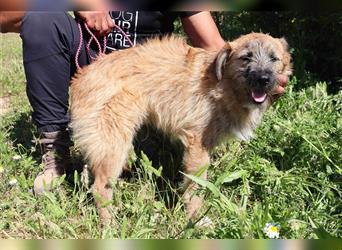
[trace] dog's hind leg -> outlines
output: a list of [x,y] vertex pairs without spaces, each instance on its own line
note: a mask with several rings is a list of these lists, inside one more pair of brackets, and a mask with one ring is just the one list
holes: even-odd
[[[200,138],[199,138],[192,134],[189,134],[187,140],[188,142],[185,149],[183,160],[184,170],[186,174],[196,175],[201,168],[207,166],[210,162],[209,155],[206,149],[202,146]],[[185,206],[188,218],[191,218],[195,217],[197,212],[200,208],[202,204],[202,198],[194,193],[198,186],[186,177],[183,185],[183,190],[185,190],[183,195],[183,199]],[[201,175],[202,178],[207,179],[207,171],[205,170]]]
[[94,150],[92,165],[93,172],[95,179],[93,189],[100,218],[102,224],[107,223],[111,217],[106,205],[108,205],[112,199],[113,193],[111,184],[115,182],[122,172],[127,160],[128,153],[132,146],[133,138],[137,129],[138,129],[143,121],[145,112],[143,103],[135,96],[129,93],[124,92],[115,96],[105,105],[99,118],[99,128],[97,134],[96,153]]
[[117,141],[118,145],[114,149],[110,150],[104,155],[105,157],[98,162],[93,165],[93,172],[95,180],[93,187],[93,192],[101,223],[105,224],[109,222],[111,218],[108,208],[110,208],[110,204],[112,200],[113,196],[112,183],[113,185],[121,173],[124,166],[126,162],[127,155],[130,148],[130,142]]

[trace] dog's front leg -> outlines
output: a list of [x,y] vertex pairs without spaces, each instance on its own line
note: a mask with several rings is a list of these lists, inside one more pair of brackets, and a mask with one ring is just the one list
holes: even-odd
[[[210,161],[208,152],[202,145],[200,138],[196,138],[195,136],[192,136],[189,141],[189,143],[186,147],[184,154],[183,162],[185,174],[189,174],[194,175],[203,167],[209,164]],[[183,197],[184,202],[186,209],[187,214],[189,219],[195,217],[202,204],[202,198],[195,194],[195,192],[198,186],[187,178],[185,178],[183,187],[185,191]],[[200,176],[205,179],[207,178],[207,171],[203,171],[205,172]]]

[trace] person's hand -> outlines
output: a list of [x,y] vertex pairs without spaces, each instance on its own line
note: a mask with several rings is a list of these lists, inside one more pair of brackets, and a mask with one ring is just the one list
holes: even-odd
[[278,99],[281,95],[283,95],[285,91],[285,87],[287,86],[288,82],[288,76],[281,74],[280,73],[277,77],[277,82],[278,84],[275,90],[273,91],[272,96],[274,99]]
[[285,75],[279,74],[277,78],[278,85],[276,90],[276,94],[281,95],[285,92],[285,87],[287,86],[288,82],[288,77]]
[[108,12],[102,11],[79,11],[75,13],[77,17],[81,18],[87,25],[88,27],[96,32],[96,35],[103,36],[104,36],[109,33],[113,29],[114,25],[113,21],[110,16]]

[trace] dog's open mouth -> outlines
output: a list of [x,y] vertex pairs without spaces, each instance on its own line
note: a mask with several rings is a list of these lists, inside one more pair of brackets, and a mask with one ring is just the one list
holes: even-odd
[[253,99],[255,103],[261,104],[266,100],[267,96],[266,92],[262,90],[252,90],[252,93],[251,94]]

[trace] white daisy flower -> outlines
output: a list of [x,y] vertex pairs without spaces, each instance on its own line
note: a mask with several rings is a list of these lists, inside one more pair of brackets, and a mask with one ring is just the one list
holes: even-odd
[[279,224],[275,223],[266,223],[266,224],[263,230],[267,237],[268,235],[268,237],[273,239],[275,238],[279,238],[280,226]]
[[213,228],[213,223],[211,219],[208,217],[206,216],[202,218],[197,224],[198,227],[207,228]]
[[16,185],[18,181],[14,178],[13,178],[9,181],[9,185],[14,186]]
[[20,160],[21,158],[21,156],[20,155],[16,155],[11,158],[14,160]]

